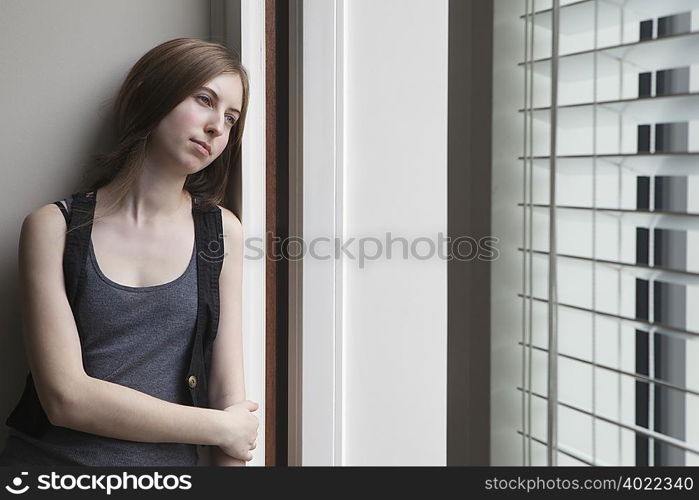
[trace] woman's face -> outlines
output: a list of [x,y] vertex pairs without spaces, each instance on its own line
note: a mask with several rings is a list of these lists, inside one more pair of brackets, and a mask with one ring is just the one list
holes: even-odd
[[239,119],[243,96],[243,88],[240,76],[233,74],[222,74],[206,83],[183,101],[164,117],[152,133],[152,139],[149,151],[149,159],[160,165],[174,165],[186,175],[198,172],[207,166],[220,155],[227,145],[232,128]]

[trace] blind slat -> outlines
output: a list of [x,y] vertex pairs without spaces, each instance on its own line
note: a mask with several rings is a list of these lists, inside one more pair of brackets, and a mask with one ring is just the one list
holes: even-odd
[[[699,448],[692,446],[685,442],[639,426],[628,424],[597,414],[595,414],[582,408],[566,403],[558,399],[557,403],[561,406],[605,422],[615,426],[621,427],[641,435],[652,438],[674,447],[694,454],[699,456]],[[547,397],[534,391],[529,391],[518,386],[517,390],[531,393],[534,396],[547,401]]]
[[[599,207],[594,209],[597,213],[620,218],[627,223],[647,227],[651,226],[656,228],[665,229],[688,230],[699,230],[699,214],[656,210],[637,210],[617,208]],[[592,207],[564,205],[557,205],[557,209],[564,213],[568,213],[572,216],[577,212],[584,214],[593,211]],[[534,204],[530,206],[537,211],[543,213],[550,208],[548,204]],[[521,202],[517,206],[525,206]]]
[[[618,61],[622,59],[627,63],[641,68],[658,67],[674,67],[690,65],[697,61],[696,51],[699,46],[699,31],[674,34],[648,40],[627,43],[596,49],[591,49],[560,55],[561,69],[559,79],[563,81],[585,81],[591,79],[591,75],[580,74],[579,67],[590,67],[595,53],[605,56],[599,60],[598,71],[598,76],[603,78],[613,75],[618,69]],[[520,62],[520,66],[528,65],[533,67],[534,71],[542,75],[550,75],[551,57],[542,57],[532,61]]]
[[[611,126],[615,125],[618,120],[618,116],[621,112],[626,116],[645,122],[689,121],[699,119],[699,92],[689,92],[670,95],[601,101],[597,103],[589,102],[558,105],[558,128],[579,128],[581,123],[589,123],[592,119],[593,112],[597,109],[598,113],[598,127]],[[541,106],[530,110],[522,109],[517,111],[521,113],[531,112],[537,121],[548,122],[550,110],[550,106]]]
[[[685,387],[681,387],[676,385],[656,378],[652,378],[641,374],[629,372],[608,366],[597,362],[593,363],[590,361],[574,356],[562,353],[559,351],[557,356],[567,359],[615,373],[633,378],[637,380],[662,386],[683,393],[699,397],[699,392]],[[548,349],[539,346],[518,342],[518,345],[525,347],[530,347],[533,349],[541,352],[548,353]]]
[[[600,462],[595,463],[588,459],[583,458],[579,452],[572,451],[567,447],[559,443],[558,450],[559,452],[564,454],[569,457],[591,466],[608,465]],[[525,433],[518,429],[517,433],[538,443],[544,446],[544,447],[548,446],[547,442],[532,435]]]
[[[658,333],[674,337],[685,340],[692,340],[699,339],[699,332],[692,331],[667,325],[657,322],[650,322],[639,319],[613,314],[598,310],[594,310],[558,301],[558,306],[605,317],[609,319],[619,320],[629,325],[647,329],[652,333]],[[528,295],[516,294],[520,298],[524,298],[543,303],[548,303],[548,300],[538,297],[532,297]]]
[[[613,26],[616,22],[615,16],[609,14],[616,14],[622,3],[627,13],[626,22],[636,22],[651,17],[658,17],[665,14],[670,10],[678,12],[689,10],[696,7],[695,0],[607,0],[600,3],[601,13],[599,24],[600,28]],[[594,22],[591,15],[594,8],[594,0],[580,0],[561,5],[561,14],[577,21],[563,28],[565,33],[572,34],[593,30]],[[537,26],[551,30],[551,8],[537,10],[533,13]],[[531,20],[532,13],[519,16],[522,21]]]
[[[648,280],[652,279],[664,282],[681,285],[699,285],[699,273],[671,269],[658,266],[650,266],[642,264],[635,264],[602,259],[593,259],[588,257],[565,254],[558,252],[557,258],[587,263],[593,263],[612,268],[623,270],[636,278]],[[549,255],[549,252],[542,250],[526,250],[518,248],[519,252],[526,251],[524,252],[544,257]]]

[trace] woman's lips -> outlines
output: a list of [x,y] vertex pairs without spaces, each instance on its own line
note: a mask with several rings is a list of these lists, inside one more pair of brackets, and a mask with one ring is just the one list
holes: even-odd
[[209,156],[209,151],[202,145],[198,142],[193,140],[192,141],[195,145],[195,147],[199,152],[205,156]]

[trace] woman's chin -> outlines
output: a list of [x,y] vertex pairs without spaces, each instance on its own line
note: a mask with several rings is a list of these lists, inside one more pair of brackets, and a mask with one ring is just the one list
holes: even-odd
[[186,175],[189,175],[197,173],[205,169],[208,165],[209,164],[205,164],[203,165],[200,163],[188,163],[184,166]]

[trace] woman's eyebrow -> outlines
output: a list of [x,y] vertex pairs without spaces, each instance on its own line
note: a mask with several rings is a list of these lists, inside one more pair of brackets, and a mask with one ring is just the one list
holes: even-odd
[[[201,87],[201,89],[206,90],[212,93],[216,100],[219,101],[220,99],[218,95],[215,91],[208,87],[204,86],[205,87]],[[232,111],[236,112],[240,114],[240,110],[235,108],[230,107],[226,110],[228,111]]]

